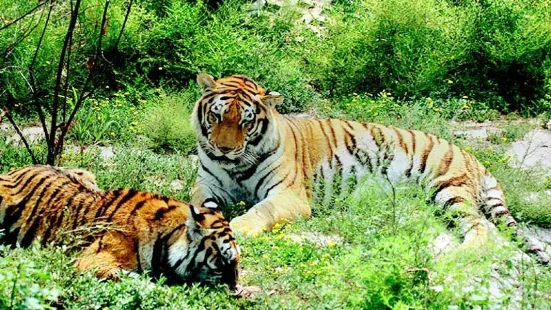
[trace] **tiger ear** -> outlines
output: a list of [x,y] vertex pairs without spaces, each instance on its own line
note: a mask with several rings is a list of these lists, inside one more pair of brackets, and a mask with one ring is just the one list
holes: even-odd
[[216,87],[217,83],[216,82],[212,76],[206,73],[201,73],[197,75],[197,82],[201,88],[201,92],[203,93]]
[[204,234],[204,230],[202,226],[202,222],[204,218],[199,209],[195,207],[190,205],[189,207],[188,218],[186,222],[187,229],[188,235],[191,239],[196,240],[202,238]]
[[275,108],[277,105],[282,103],[284,99],[284,98],[280,93],[276,92],[270,92],[262,98],[262,102],[272,108]]

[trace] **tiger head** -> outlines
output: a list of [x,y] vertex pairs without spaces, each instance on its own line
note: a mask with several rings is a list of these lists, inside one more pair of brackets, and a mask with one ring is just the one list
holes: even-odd
[[243,75],[236,75],[216,80],[212,76],[202,73],[197,76],[197,81],[201,89],[202,95],[196,104],[192,115],[192,119],[198,138],[202,150],[211,158],[224,161],[233,161],[243,158],[249,158],[262,148],[266,147],[266,138],[275,134],[275,128],[273,120],[276,112],[275,107],[283,101],[283,96],[276,92],[268,92],[261,86],[251,79]]
[[227,221],[219,210],[216,203],[210,201],[205,203],[200,207],[189,206],[189,216],[185,224],[186,230],[169,248],[169,263],[171,267],[180,278],[188,282],[212,283],[219,282],[226,284],[231,288],[236,288],[238,276],[238,263],[240,256],[240,251]]

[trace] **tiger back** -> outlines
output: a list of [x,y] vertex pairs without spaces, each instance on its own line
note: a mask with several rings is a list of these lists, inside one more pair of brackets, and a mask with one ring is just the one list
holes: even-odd
[[212,203],[194,207],[189,204],[155,194],[128,189],[101,191],[96,184],[94,175],[84,170],[43,166],[31,166],[0,175],[0,227],[3,231],[0,242],[14,246],[29,247],[33,242],[58,244],[68,240],[66,236],[78,236],[71,243],[82,249],[74,263],[78,270],[95,270],[99,278],[117,278],[120,271],[139,272],[147,270],[155,277],[163,276],[175,281],[223,282],[234,288],[237,282],[239,251],[228,223]]
[[[483,213],[496,223],[502,222],[511,227],[518,225],[507,209],[503,192],[496,179],[475,157],[447,141],[427,133],[377,124],[335,119],[305,119],[279,114],[275,107],[284,100],[278,92],[269,92],[253,80],[243,75],[236,75],[216,80],[208,74],[199,74],[197,78],[202,94],[196,104],[191,117],[198,140],[199,170],[192,197],[193,204],[212,200],[224,205],[245,201],[252,206],[247,213],[233,219],[230,224],[233,229],[250,235],[270,229],[276,222],[310,216],[314,188],[321,189],[322,200],[327,201],[336,195],[347,195],[343,189],[369,176],[382,177],[394,185],[405,182],[414,182],[423,185],[434,193],[433,200],[458,218],[458,224],[466,245],[479,245],[485,242],[489,231],[482,221]],[[528,245],[543,263],[550,259],[540,246]]]

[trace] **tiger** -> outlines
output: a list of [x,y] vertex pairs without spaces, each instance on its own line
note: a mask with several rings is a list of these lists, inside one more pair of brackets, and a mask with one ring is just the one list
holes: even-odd
[[81,250],[74,262],[74,267],[81,272],[92,270],[99,279],[119,279],[121,273],[139,273],[147,270],[154,279],[164,276],[169,283],[223,283],[234,289],[237,285],[240,251],[228,222],[213,202],[207,202],[198,207],[157,194],[130,189],[102,190],[97,186],[95,176],[86,170],[39,165],[16,169],[0,176],[0,244],[11,246],[29,247],[32,243],[47,244],[62,244],[67,236],[82,235],[82,240],[75,241],[73,246]]
[[[312,199],[315,191],[321,189],[321,200],[326,201],[353,182],[357,182],[371,175],[385,178],[393,185],[408,182],[420,184],[432,192],[432,201],[451,214],[458,227],[465,246],[485,244],[488,236],[488,226],[482,221],[486,215],[495,223],[504,223],[518,233],[517,223],[507,208],[502,188],[495,178],[473,155],[443,139],[421,131],[393,127],[375,123],[362,123],[350,120],[301,118],[278,113],[276,106],[284,101],[279,92],[269,92],[255,81],[245,75],[235,75],[215,80],[210,74],[200,73],[196,78],[202,93],[192,110],[191,121],[197,137],[199,164],[197,178],[192,190],[192,205],[211,201],[224,206],[243,202],[250,207],[246,213],[231,220],[230,226],[234,232],[252,235],[271,229],[276,223],[310,217]],[[549,257],[540,244],[529,242],[528,250],[537,254],[541,262],[548,263]]]

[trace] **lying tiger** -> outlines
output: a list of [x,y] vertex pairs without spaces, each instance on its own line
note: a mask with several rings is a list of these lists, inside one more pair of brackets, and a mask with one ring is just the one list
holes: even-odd
[[[442,139],[420,131],[403,129],[377,124],[334,119],[302,119],[279,114],[275,107],[284,100],[278,92],[268,92],[253,80],[243,75],[236,75],[216,80],[208,74],[199,74],[197,80],[203,94],[195,105],[192,120],[198,139],[198,150],[200,165],[196,184],[193,189],[192,204],[199,204],[211,201],[224,205],[244,201],[253,206],[247,213],[232,220],[230,225],[234,231],[253,234],[270,229],[276,222],[311,216],[310,202],[314,191],[310,180],[324,183],[322,196],[327,200],[336,195],[336,187],[345,188],[350,181],[358,181],[368,174],[383,176],[393,184],[409,181],[425,184],[434,191],[434,200],[459,218],[459,227],[466,244],[480,244],[486,241],[488,231],[482,220],[482,212],[495,222],[501,218],[509,227],[518,225],[506,206],[503,192],[497,181],[474,156]],[[537,253],[544,264],[550,260],[540,246],[532,244],[530,250]]]
[[28,247],[32,242],[49,243],[59,243],[63,235],[87,232],[102,226],[107,228],[95,232],[90,240],[84,240],[83,250],[76,259],[75,266],[79,271],[96,270],[96,275],[101,278],[117,278],[120,271],[135,271],[150,270],[154,278],[164,274],[171,281],[223,282],[233,288],[237,284],[239,251],[228,223],[212,203],[207,203],[198,208],[176,200],[149,193],[126,189],[110,191],[102,191],[97,187],[94,175],[84,170],[41,166],[31,166],[0,175],[0,230],[5,230],[0,236],[0,243]]

